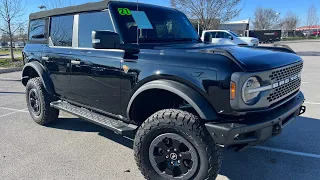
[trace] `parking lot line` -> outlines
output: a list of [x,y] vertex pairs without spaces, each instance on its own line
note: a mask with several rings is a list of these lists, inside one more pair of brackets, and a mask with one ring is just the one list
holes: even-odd
[[0,116],[0,118],[3,117],[13,114],[18,113],[20,111],[16,111],[14,112],[8,113]]
[[19,79],[7,78],[1,77],[0,80],[6,80],[17,81],[21,81],[21,79]]
[[13,111],[22,112],[29,113],[27,110],[27,108],[22,110],[15,109],[3,107],[0,107],[0,109],[9,110]]
[[304,104],[319,105],[320,105],[320,103],[312,102],[304,102]]
[[317,154],[307,153],[294,151],[281,149],[274,148],[261,146],[254,146],[256,147],[252,147],[256,149],[261,149],[263,150],[276,152],[288,154],[299,156],[309,157],[314,158],[320,159],[320,155]]

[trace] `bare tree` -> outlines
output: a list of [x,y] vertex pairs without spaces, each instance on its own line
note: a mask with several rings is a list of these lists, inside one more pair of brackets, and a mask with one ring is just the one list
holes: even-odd
[[307,23],[308,26],[312,26],[316,25],[317,21],[317,10],[314,4],[312,4],[309,8],[308,10]]
[[17,40],[21,41],[25,44],[26,43],[28,38],[27,36],[28,32],[27,33],[28,27],[28,23],[20,23],[19,27],[16,34],[17,34]]
[[222,22],[228,21],[237,16],[238,16],[241,10],[237,8],[237,7],[241,1],[242,0],[170,0],[172,6],[183,12],[190,18],[196,18],[200,21],[200,26],[205,30],[209,29],[214,28],[218,25],[219,20]]
[[60,8],[74,5],[75,4],[75,0],[42,0],[42,2],[45,8],[48,9]]
[[298,15],[293,12],[289,11],[286,15],[282,21],[282,23],[281,24],[284,30],[293,30],[297,28],[299,22],[299,18]]
[[277,13],[274,9],[270,8],[266,8],[266,9],[259,7],[257,8],[256,8],[254,16],[255,16],[253,23],[255,31],[256,30],[266,30],[275,29],[279,28],[281,23],[279,21],[279,13]]
[[12,61],[14,61],[13,46],[13,37],[15,32],[19,29],[20,25],[19,20],[20,22],[20,18],[23,14],[24,10],[23,4],[23,0],[0,0],[0,18],[4,23],[6,28],[2,29],[3,33],[8,35],[10,39],[10,45],[11,57]]
[[312,26],[316,26],[318,22],[317,11],[316,6],[313,4],[309,7],[308,12],[307,21],[306,23],[309,28],[309,32],[310,30],[311,32]]

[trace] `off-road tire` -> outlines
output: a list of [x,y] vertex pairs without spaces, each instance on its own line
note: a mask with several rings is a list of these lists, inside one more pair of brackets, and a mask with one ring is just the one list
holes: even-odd
[[[54,120],[58,119],[59,114],[59,110],[54,108],[50,107],[50,103],[56,100],[56,98],[48,93],[44,87],[44,86],[40,77],[36,77],[29,80],[26,86],[26,100],[28,108],[29,111],[31,116],[35,122],[41,125],[47,125],[54,121]],[[32,109],[30,101],[29,94],[34,89],[37,94],[39,99],[40,109],[40,113],[37,115]]]
[[183,137],[193,145],[198,153],[198,155],[200,162],[198,166],[197,171],[193,177],[188,179],[207,180],[211,180],[216,178],[220,170],[222,159],[222,150],[217,146],[208,132],[197,116],[185,111],[172,109],[167,109],[156,112],[145,121],[138,130],[134,142],[134,154],[137,165],[146,179],[154,180],[163,179],[154,169],[151,164],[148,153],[150,145],[154,138],[165,133],[175,133]]

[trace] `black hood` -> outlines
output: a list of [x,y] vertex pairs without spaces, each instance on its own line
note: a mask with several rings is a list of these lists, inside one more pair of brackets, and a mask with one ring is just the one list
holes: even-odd
[[194,44],[178,44],[166,46],[157,47],[154,49],[158,49],[169,50],[169,49],[176,50],[181,50],[189,52],[200,53],[214,53],[214,50],[219,50],[226,51],[232,55],[237,63],[241,65],[244,70],[248,71],[260,71],[278,68],[295,63],[302,59],[294,53],[284,52],[273,49],[271,50],[266,47],[263,50],[264,47],[255,48],[253,47],[244,47],[233,45],[216,45],[200,43],[196,43]]

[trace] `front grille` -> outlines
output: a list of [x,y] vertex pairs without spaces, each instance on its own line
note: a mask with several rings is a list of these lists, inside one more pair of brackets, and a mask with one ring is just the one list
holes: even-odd
[[273,71],[271,75],[269,76],[271,80],[276,82],[279,81],[280,81],[286,78],[291,77],[298,74],[302,71],[303,65],[303,63],[300,63],[289,67],[274,71]]
[[273,90],[273,94],[272,92],[267,99],[270,101],[268,102],[272,102],[286,95],[295,91],[299,88],[301,84],[301,80],[299,79],[296,80],[291,82],[281,87],[279,87]]
[[283,81],[286,79],[293,77],[299,74],[299,76],[297,79],[291,80],[290,78],[291,81],[272,90],[269,95],[267,99],[270,102],[274,102],[279,99],[296,91],[300,88],[301,84],[301,79],[300,75],[303,67],[303,63],[298,63],[300,64],[297,64],[274,71],[272,73],[269,77],[274,83],[278,82]]

